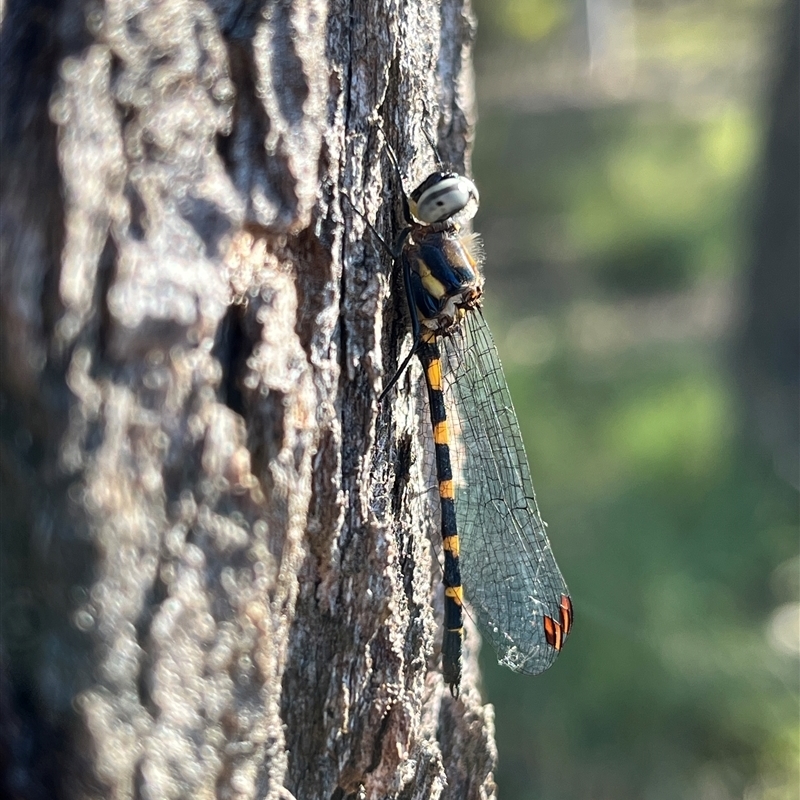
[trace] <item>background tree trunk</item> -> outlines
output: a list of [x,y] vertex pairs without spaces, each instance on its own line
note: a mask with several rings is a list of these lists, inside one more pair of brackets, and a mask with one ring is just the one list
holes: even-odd
[[767,115],[769,122],[754,206],[753,243],[750,257],[745,322],[738,341],[737,362],[739,383],[747,416],[747,430],[771,459],[776,473],[790,485],[800,489],[800,430],[797,401],[800,384],[800,318],[798,314],[800,242],[800,93],[800,5],[794,0],[787,0],[778,14],[777,28],[781,32],[774,65],[775,77]]
[[389,407],[378,409],[377,390],[396,362],[407,325],[395,269],[341,195],[342,188],[390,239],[394,184],[382,140],[391,141],[413,187],[435,163],[424,129],[437,138],[444,158],[463,168],[474,121],[470,51],[475,28],[467,0],[382,3],[305,0],[265,2],[6,0],[2,28],[2,322],[0,475],[2,507],[0,745],[5,796],[19,798],[482,798],[494,795],[492,710],[479,701],[474,633],[469,637],[462,696],[451,699],[439,674],[440,577],[430,550],[430,510],[421,454],[416,366]]

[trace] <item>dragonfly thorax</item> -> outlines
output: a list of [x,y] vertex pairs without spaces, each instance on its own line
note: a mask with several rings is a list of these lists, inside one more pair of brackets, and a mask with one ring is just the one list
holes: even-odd
[[408,263],[413,298],[422,327],[440,334],[446,334],[459,324],[466,312],[480,307],[483,290],[483,279],[480,269],[481,252],[478,237],[472,233],[461,233],[453,222],[417,227],[407,240],[403,252],[403,257]]

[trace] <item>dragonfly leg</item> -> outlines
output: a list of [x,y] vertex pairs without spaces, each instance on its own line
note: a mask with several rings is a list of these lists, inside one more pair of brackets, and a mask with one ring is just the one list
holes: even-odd
[[412,358],[416,355],[422,342],[421,327],[417,308],[414,301],[410,267],[407,259],[401,257],[405,291],[412,328],[412,348],[399,366],[379,397],[379,402],[383,401],[405,371]]

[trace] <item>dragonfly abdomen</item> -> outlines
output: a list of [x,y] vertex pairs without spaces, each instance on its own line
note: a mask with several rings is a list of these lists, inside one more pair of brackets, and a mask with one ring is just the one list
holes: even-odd
[[451,438],[443,392],[441,359],[435,334],[425,333],[418,353],[425,375],[428,392],[435,451],[435,459],[441,514],[441,532],[444,556],[444,629],[442,649],[442,670],[444,679],[454,695],[458,694],[461,676],[461,655],[463,635],[463,595],[459,559],[459,540],[455,509],[455,493],[450,452]]

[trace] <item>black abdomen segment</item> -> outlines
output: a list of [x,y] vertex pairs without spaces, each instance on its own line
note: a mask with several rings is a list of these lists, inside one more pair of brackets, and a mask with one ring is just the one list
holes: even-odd
[[424,333],[418,352],[425,373],[434,438],[436,467],[441,513],[441,528],[444,556],[444,630],[442,650],[442,670],[444,678],[454,696],[458,695],[461,676],[461,656],[463,633],[463,595],[459,564],[459,539],[455,514],[453,477],[450,456],[450,434],[443,394],[441,361],[436,337],[431,333]]

